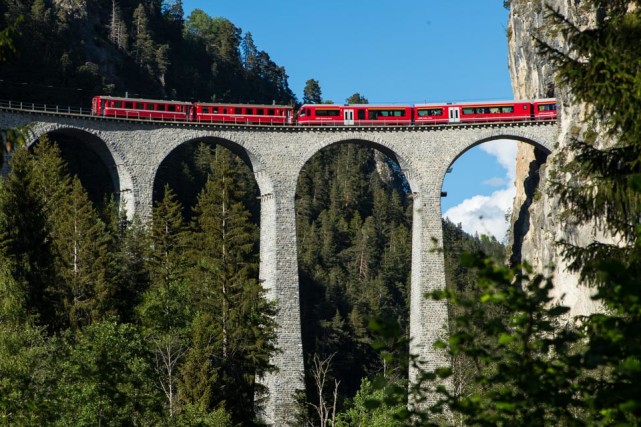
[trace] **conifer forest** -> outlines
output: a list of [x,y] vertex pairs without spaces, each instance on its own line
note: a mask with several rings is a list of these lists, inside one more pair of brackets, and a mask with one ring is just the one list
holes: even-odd
[[[397,163],[380,152],[354,143],[330,146],[317,154],[302,168],[296,192],[296,224],[306,391],[300,391],[297,426],[558,426],[637,425],[641,424],[641,259],[639,238],[641,117],[641,1],[588,0],[580,2],[601,12],[596,31],[580,30],[551,8],[547,24],[566,33],[573,57],[541,41],[540,48],[557,70],[559,83],[592,108],[590,123],[602,123],[608,136],[618,141],[614,148],[602,148],[599,131],[577,135],[574,148],[578,154],[562,166],[580,181],[552,183],[573,222],[595,220],[622,242],[577,248],[566,241],[562,249],[605,310],[573,322],[564,321],[568,308],[553,302],[550,293],[556,279],[523,264],[509,265],[509,249],[491,237],[466,235],[459,225],[444,220],[443,241],[447,289],[424,297],[449,301],[450,335],[437,344],[450,355],[451,367],[420,372],[419,384],[408,384],[407,373],[416,356],[407,353],[413,197]],[[236,154],[222,146],[199,141],[179,147],[164,162],[153,187],[153,215],[145,219],[126,215],[95,155],[71,138],[53,132],[29,148],[20,143],[20,130],[2,129],[11,168],[0,184],[0,426],[259,426],[261,375],[276,369],[270,362],[276,351],[275,304],[267,299],[259,279],[260,194],[252,171]],[[181,0],[0,0],[0,98],[87,107],[95,94],[153,98],[297,105],[284,68],[255,46],[250,30],[245,32],[225,18],[214,18],[197,9],[185,17]],[[310,77],[303,102],[322,102],[320,83]],[[428,393],[439,397],[431,406],[407,404],[422,401]],[[349,102],[368,103],[363,95],[355,93]]]

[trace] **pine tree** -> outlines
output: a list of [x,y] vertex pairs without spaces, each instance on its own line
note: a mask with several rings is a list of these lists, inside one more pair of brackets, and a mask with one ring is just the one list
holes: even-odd
[[543,50],[557,66],[559,80],[570,89],[572,100],[588,105],[590,130],[574,140],[570,147],[575,153],[574,159],[566,159],[562,171],[573,177],[569,183],[556,181],[553,187],[567,213],[579,224],[595,224],[598,229],[613,238],[614,243],[594,242],[586,247],[579,247],[566,242],[562,249],[572,269],[580,272],[583,280],[596,286],[595,299],[605,305],[605,312],[592,315],[583,320],[588,340],[583,367],[586,371],[607,372],[605,376],[587,377],[583,383],[590,416],[599,424],[638,424],[641,419],[641,338],[638,327],[641,322],[641,305],[638,297],[641,292],[641,263],[639,218],[641,213],[641,124],[638,118],[641,113],[641,81],[638,66],[641,60],[641,3],[637,0],[592,0],[588,3],[596,13],[595,28],[581,29],[557,12],[551,11],[550,23],[562,31],[568,41],[569,53],[560,52],[542,42]]
[[56,261],[57,271],[62,281],[64,301],[70,325],[76,328],[116,315],[115,288],[108,275],[108,244],[109,238],[104,225],[90,201],[78,178],[74,178],[71,184],[70,192],[59,199],[60,207],[52,220],[52,236],[56,250]]
[[314,79],[309,79],[306,83],[303,93],[303,104],[318,104],[322,102],[322,94],[320,86],[318,81]]
[[134,12],[133,19],[133,42],[134,56],[137,63],[141,68],[146,67],[151,71],[154,63],[156,50],[149,25],[149,19],[144,4],[140,3]]
[[23,289],[26,309],[30,316],[34,316],[39,324],[48,326],[54,331],[62,325],[58,316],[62,308],[61,300],[55,292],[58,284],[54,266],[54,248],[51,240],[46,205],[39,188],[39,181],[33,171],[33,162],[27,149],[17,149],[11,159],[11,171],[0,188],[0,254],[5,264],[11,268],[12,279],[19,289]]
[[254,417],[251,403],[258,388],[256,377],[272,369],[270,358],[274,350],[275,328],[273,318],[274,306],[266,301],[263,290],[257,279],[256,228],[250,221],[250,213],[241,202],[244,196],[243,188],[238,186],[238,173],[230,152],[217,148],[210,171],[210,177],[198,199],[198,203],[194,210],[194,270],[192,275],[199,285],[197,310],[202,313],[211,313],[216,322],[210,326],[216,345],[210,357],[214,359],[219,370],[218,380],[214,388],[217,401],[225,400],[234,420],[248,422]]
[[144,330],[146,340],[155,357],[154,369],[156,381],[165,395],[167,412],[171,418],[177,413],[179,397],[178,388],[179,372],[188,345],[187,332],[191,321],[189,284],[186,279],[187,266],[185,255],[188,243],[186,229],[182,215],[182,209],[170,187],[166,185],[164,197],[155,207],[152,214],[151,233],[151,248],[147,256],[147,269],[150,278],[149,287],[143,294],[142,301],[137,309],[139,318]]

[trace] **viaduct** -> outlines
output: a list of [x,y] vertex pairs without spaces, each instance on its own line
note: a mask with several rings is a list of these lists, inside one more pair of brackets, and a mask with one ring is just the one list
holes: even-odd
[[[0,106],[0,130],[28,125],[30,145],[41,136],[52,133],[73,136],[98,156],[109,169],[114,188],[130,214],[148,218],[151,211],[154,179],[162,161],[179,145],[199,140],[223,145],[240,155],[252,169],[260,191],[261,206],[260,223],[260,279],[269,297],[277,302],[279,313],[276,320],[279,326],[277,345],[281,351],[272,360],[279,370],[261,379],[269,391],[263,417],[269,425],[286,425],[293,413],[295,392],[304,388],[295,213],[295,192],[300,171],[308,160],[325,147],[340,143],[354,143],[375,148],[397,161],[409,184],[414,197],[413,209],[410,308],[410,350],[429,369],[449,365],[446,354],[433,348],[433,344],[448,326],[446,302],[429,300],[423,297],[425,293],[445,287],[444,260],[441,252],[431,250],[442,245],[441,190],[444,177],[449,167],[469,148],[491,140],[508,139],[529,143],[550,154],[559,131],[556,122],[525,122],[424,127],[330,127],[214,125],[148,122],[137,120],[106,119],[89,115],[36,110],[33,106]],[[416,378],[416,371],[410,370],[410,380]]]

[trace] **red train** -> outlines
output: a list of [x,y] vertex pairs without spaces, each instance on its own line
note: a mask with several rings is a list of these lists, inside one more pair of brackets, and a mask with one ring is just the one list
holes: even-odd
[[256,105],[211,103],[170,101],[113,97],[107,96],[95,96],[92,100],[92,114],[102,116],[151,120],[184,121],[214,123],[259,124],[294,124],[294,110],[292,106],[272,105]]
[[412,106],[349,105],[321,104],[306,104],[301,107],[297,116],[297,123],[301,125],[429,125],[443,124],[539,120],[553,120],[557,118],[556,99],[542,99],[533,101],[509,101],[493,102],[430,104],[419,104]]
[[92,101],[92,114],[103,116],[155,120],[184,121],[204,123],[221,123],[283,125],[357,125],[361,126],[382,125],[438,125],[460,123],[503,122],[508,121],[555,120],[557,116],[556,100],[552,98],[529,101],[511,101],[464,103],[449,103],[406,105],[368,105],[308,104],[303,105],[296,115],[292,106],[276,105],[261,105],[167,101],[111,97],[107,96],[95,96]]

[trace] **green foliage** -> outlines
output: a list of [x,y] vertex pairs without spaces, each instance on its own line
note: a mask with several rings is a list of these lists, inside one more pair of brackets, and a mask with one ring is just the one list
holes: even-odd
[[141,426],[154,425],[160,408],[158,404],[157,389],[151,379],[151,358],[138,331],[133,326],[109,321],[104,321],[91,324],[76,335],[65,334],[61,341],[59,393],[56,404],[59,416],[58,425],[94,426],[99,425],[137,425]]
[[[94,208],[78,178],[70,178],[57,146],[45,140],[39,142],[32,153],[20,148],[12,155],[12,169],[0,191],[0,211],[2,263],[0,269],[0,351],[6,363],[0,363],[0,416],[6,425],[192,425],[213,426],[248,425],[254,421],[253,393],[261,391],[255,378],[273,368],[269,362],[275,349],[274,305],[267,302],[257,278],[257,230],[251,221],[252,215],[243,205],[253,187],[245,179],[250,175],[226,149],[216,153],[203,146],[190,164],[198,164],[209,180],[191,230],[183,217],[183,208],[167,185],[164,198],[155,205],[152,221],[145,226],[137,219],[129,222],[113,203],[105,202],[100,212]],[[136,326],[122,320],[136,320]]]
[[[470,380],[476,389],[440,389],[445,398],[442,402],[455,414],[460,414],[465,425],[507,425],[517,423],[528,425],[576,425],[578,411],[582,406],[577,380],[580,376],[581,355],[573,350],[583,336],[569,327],[560,327],[569,308],[554,303],[550,294],[553,287],[551,279],[532,274],[526,265],[510,269],[481,256],[467,256],[462,259],[465,265],[478,269],[477,293],[471,294],[449,291],[434,292],[431,297],[438,299],[444,298],[464,311],[453,319],[455,328],[448,341],[437,344],[446,347],[453,358],[463,355],[473,361],[476,371]],[[452,376],[452,371],[436,372],[442,378]]]
[[318,104],[322,103],[322,93],[319,82],[314,79],[310,79],[306,81],[306,84],[303,91],[303,104]]
[[22,290],[24,299],[25,309],[30,316],[34,316],[39,324],[52,326],[56,328],[59,323],[56,312],[61,309],[61,300],[56,294],[56,277],[54,265],[54,249],[49,233],[50,229],[45,201],[39,187],[39,181],[32,170],[33,164],[27,149],[17,149],[13,155],[11,161],[11,171],[0,188],[0,255],[5,265],[11,268],[11,279],[17,288]]
[[204,101],[213,99],[237,102],[250,101],[269,104],[273,102],[287,104],[295,102],[295,96],[288,86],[286,70],[272,61],[266,52],[256,50],[255,61],[244,63],[240,60],[242,31],[227,19],[210,17],[197,8],[188,18],[183,16],[182,1],[144,1],[140,0],[87,2],[72,5],[41,0],[22,2],[0,0],[0,29],[0,63],[0,75],[5,83],[0,89],[1,98],[52,104],[89,107],[91,97],[97,94],[130,95],[146,98],[197,99]]
[[406,404],[402,401],[395,404],[390,404],[386,403],[386,390],[381,388],[375,388],[367,378],[362,380],[361,387],[353,399],[353,406],[339,415],[335,427],[394,427],[398,426],[399,419],[402,419],[406,411]]
[[[229,151],[219,148],[209,155],[209,179],[199,197],[194,211],[193,230],[192,275],[200,285],[194,289],[194,307],[197,313],[192,330],[192,346],[187,356],[191,370],[183,372],[183,384],[192,384],[189,404],[202,408],[209,399],[206,395],[211,393],[214,401],[227,401],[226,406],[235,422],[249,423],[254,417],[253,406],[248,404],[259,389],[256,377],[272,370],[270,359],[275,349],[275,306],[265,300],[264,291],[258,281],[258,260],[256,254],[256,230],[250,219],[250,213],[243,203],[245,192],[235,160]],[[194,360],[199,360],[206,364],[207,357],[218,361],[215,381],[209,382],[215,372],[203,371]],[[189,374],[199,378],[186,378]]]
[[[411,255],[409,222],[405,214],[409,204],[401,176],[390,160],[370,149],[349,144],[334,146],[320,152],[305,165],[299,180],[297,190],[297,229],[299,245],[299,257],[303,342],[308,374],[306,378],[309,402],[319,402],[317,391],[309,374],[313,356],[325,361],[333,354],[331,368],[328,372],[328,384],[340,380],[338,410],[349,406],[348,400],[358,391],[362,378],[383,370],[390,376],[406,374],[396,361],[389,365],[371,349],[372,336],[367,327],[370,316],[390,316],[407,326],[407,290]],[[324,400],[332,401],[329,394]]]
[[347,104],[367,104],[369,103],[368,99],[363,96],[359,93],[354,93],[354,94],[347,98],[346,101]]
[[51,356],[51,349],[46,339],[46,335],[42,329],[34,326],[28,321],[19,321],[3,318],[0,324],[0,425],[22,426],[41,425],[47,424],[55,408],[51,400],[51,384],[56,373]]
[[53,215],[52,234],[56,251],[56,267],[62,286],[63,303],[68,314],[68,324],[76,328],[117,314],[114,298],[116,290],[107,272],[109,259],[108,250],[108,237],[105,225],[98,216],[79,180],[75,178],[71,184],[70,192],[56,199],[58,207]]

